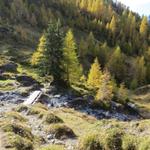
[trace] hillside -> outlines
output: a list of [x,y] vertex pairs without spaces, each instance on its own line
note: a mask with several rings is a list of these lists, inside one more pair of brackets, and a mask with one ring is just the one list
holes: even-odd
[[[111,1],[105,1],[97,0],[91,4],[90,0],[86,2],[86,1],[77,0],[67,1],[55,1],[51,0],[43,2],[39,0],[37,1],[24,0],[4,1],[2,0],[0,6],[1,23],[0,30],[2,42],[2,46],[11,47],[9,53],[13,52],[15,57],[21,53],[22,53],[22,49],[17,54],[17,50],[23,47],[27,47],[25,51],[23,49],[23,53],[27,52],[29,57],[31,56],[32,52],[36,49],[39,38],[41,34],[47,27],[48,22],[53,19],[57,20],[59,18],[61,21],[62,26],[65,32],[68,28],[72,28],[75,35],[78,43],[78,53],[80,60],[82,64],[85,68],[85,74],[88,70],[95,57],[98,57],[102,67],[108,67],[112,75],[120,82],[124,82],[127,87],[135,88],[140,85],[149,84],[149,77],[149,26],[148,22],[145,17],[142,19],[136,14],[127,9],[125,6],[119,3],[117,4]],[[115,69],[110,69],[111,65],[109,63],[110,57],[115,50],[117,46],[119,46],[123,55],[123,64],[125,65],[121,71],[117,70],[117,74]],[[147,70],[143,73],[143,77],[144,81],[140,81],[138,72],[140,72],[139,63]],[[26,55],[22,55],[22,57],[26,57]],[[143,58],[144,55],[144,60],[141,62]],[[133,73],[136,72],[136,75]]]
[[[149,126],[150,120],[150,24],[146,16],[140,16],[121,3],[110,0],[24,0],[0,0],[0,150],[150,150],[150,131]],[[31,100],[33,101],[29,104],[24,103]],[[35,93],[41,93],[39,97]]]

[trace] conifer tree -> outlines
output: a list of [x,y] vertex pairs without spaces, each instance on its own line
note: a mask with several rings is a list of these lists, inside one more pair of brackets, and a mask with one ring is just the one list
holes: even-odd
[[119,89],[118,90],[117,97],[119,102],[123,103],[123,104],[127,102],[129,94],[128,96],[128,90],[126,88],[124,83],[121,83]]
[[106,70],[102,76],[101,80],[101,84],[99,84],[99,87],[96,95],[95,100],[99,102],[110,101],[112,99],[113,95],[113,87],[112,85],[110,73],[107,71]]
[[101,68],[97,58],[93,61],[95,62],[91,65],[91,68],[89,72],[88,77],[87,83],[91,88],[95,89],[99,88],[100,83],[101,85],[101,81],[102,73]]
[[79,44],[79,54],[80,58],[84,59],[85,55],[86,57],[87,51],[87,43],[85,42],[83,38],[82,38]]
[[83,0],[81,0],[81,1],[80,5],[81,9],[86,10],[87,8],[87,4],[88,6],[87,1]]
[[82,68],[79,62],[76,51],[77,49],[76,43],[74,37],[74,36],[71,29],[67,32],[65,39],[64,40],[63,55],[64,53],[64,65],[63,63],[65,72],[66,73],[65,78],[68,84],[71,84],[79,81],[82,75]]
[[147,36],[148,28],[148,21],[146,16],[144,16],[141,23],[140,28],[140,33],[143,38]]
[[87,49],[88,47],[88,55],[92,55],[94,53],[92,52],[95,48],[95,38],[92,32],[91,31],[87,38],[86,43],[87,41],[87,47],[88,45]]
[[117,47],[110,58],[110,59],[107,65],[108,69],[113,76],[114,76],[117,81],[122,82],[124,79],[126,73],[125,71],[126,69],[124,57],[121,51],[120,47]]
[[60,27],[60,23],[59,21],[57,22],[50,22],[48,26],[48,28],[43,36],[41,37],[39,45],[37,51],[33,54],[31,62],[34,65],[40,66],[39,67],[43,75],[52,75],[54,79],[54,82],[59,83],[57,82],[64,80],[62,79],[63,75],[62,61],[63,57],[62,49],[63,41],[63,35]]
[[109,27],[113,34],[115,35],[117,27],[116,26],[116,20],[114,16],[113,15],[111,22],[110,21],[110,26]]
[[116,20],[115,16],[113,16],[109,25],[109,29],[111,32],[109,34],[109,40],[113,46],[114,44],[115,46],[116,39],[115,41],[117,29]]
[[46,70],[47,74],[51,74],[53,76],[54,80],[54,81],[58,82],[62,80],[63,76],[63,71],[64,73],[62,66],[63,53],[62,49],[63,45],[63,31],[61,29],[61,24],[59,19],[57,22],[50,22],[48,26],[48,28],[45,34],[46,38],[46,54],[45,52],[46,57],[46,61],[45,61],[47,68]]
[[146,72],[147,70],[146,69],[144,57],[142,56],[143,57],[138,57],[136,60],[136,64],[135,68],[136,66],[135,71],[136,69],[135,73],[135,77],[137,80],[139,85],[144,85],[144,84],[146,80]]
[[43,58],[44,60],[44,54],[46,50],[46,39],[44,34],[43,34],[40,39],[39,42],[38,48],[37,49],[33,54],[31,59],[31,63],[33,66],[37,66],[40,65],[40,64],[42,60]]

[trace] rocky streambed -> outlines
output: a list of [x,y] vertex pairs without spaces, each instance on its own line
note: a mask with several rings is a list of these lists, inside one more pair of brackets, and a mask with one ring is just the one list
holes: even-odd
[[[55,94],[51,93],[49,94],[45,94],[44,91],[38,100],[38,101],[46,105],[49,109],[54,108],[58,108],[65,107],[74,108],[74,109],[87,114],[95,117],[98,119],[112,119],[112,118],[123,121],[136,120],[140,118],[136,112],[134,108],[135,108],[134,104],[128,104],[128,108],[135,113],[124,113],[121,109],[119,104],[115,102],[112,102],[112,108],[111,110],[107,110],[92,108],[90,102],[91,102],[90,98],[89,100],[86,100],[82,97],[76,97],[66,94]],[[28,96],[23,96],[16,90],[17,91],[4,92],[0,92],[0,112],[3,112],[5,108],[6,109],[7,105],[9,108],[11,105],[15,105],[14,106],[22,103],[28,99],[30,97]],[[34,93],[35,92],[31,92],[29,95]]]

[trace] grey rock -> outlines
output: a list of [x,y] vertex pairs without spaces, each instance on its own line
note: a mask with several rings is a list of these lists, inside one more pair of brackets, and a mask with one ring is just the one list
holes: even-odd
[[0,70],[1,74],[3,72],[17,72],[17,69],[18,65],[12,62],[8,62],[8,63],[1,66],[0,65]]
[[34,84],[34,89],[37,90],[41,88],[41,87],[40,83],[31,77],[26,75],[22,75],[20,76],[16,76],[16,80],[23,86],[28,87],[29,86],[33,86]]
[[47,139],[50,140],[54,138],[52,134],[48,134],[50,135],[47,135]]

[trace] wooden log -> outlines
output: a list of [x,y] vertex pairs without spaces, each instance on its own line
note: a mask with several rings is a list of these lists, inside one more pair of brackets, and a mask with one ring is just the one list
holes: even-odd
[[34,91],[29,97],[23,104],[27,105],[31,105],[36,103],[39,99],[42,94],[42,91]]

